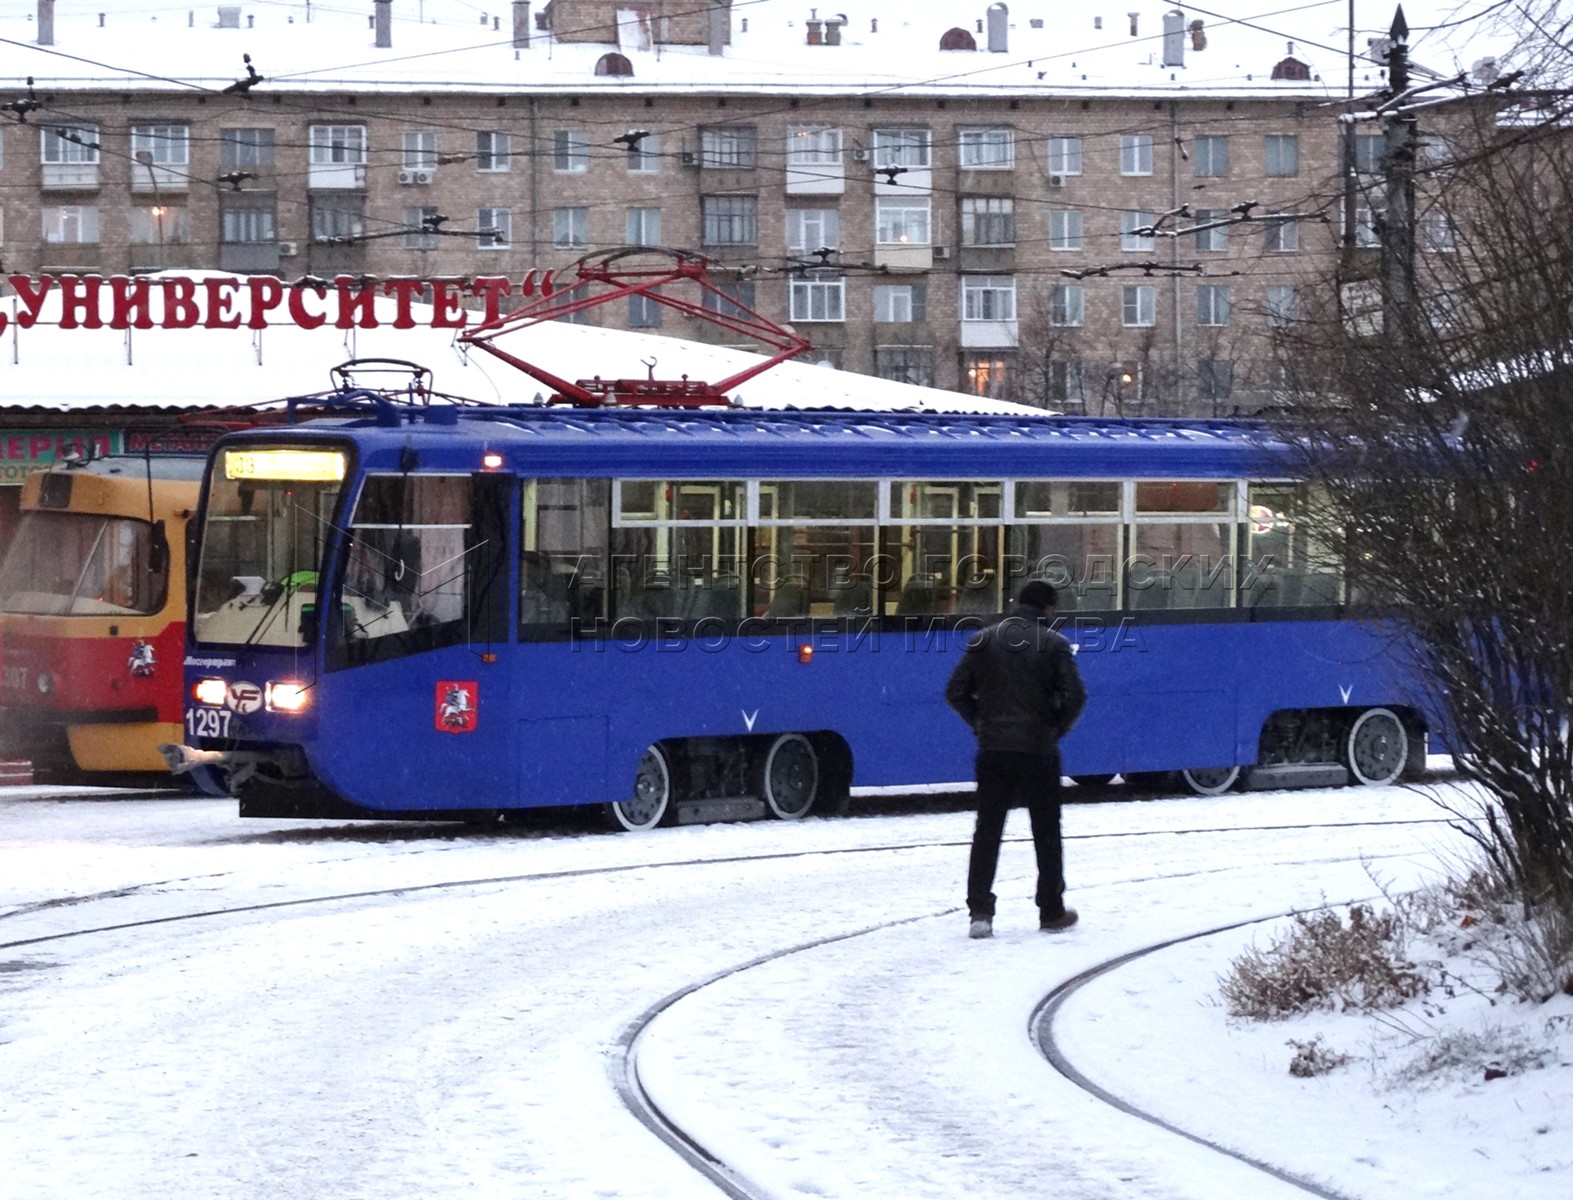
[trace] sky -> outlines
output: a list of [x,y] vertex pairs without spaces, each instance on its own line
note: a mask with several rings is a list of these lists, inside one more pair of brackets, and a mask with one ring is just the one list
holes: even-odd
[[[1402,787],[1127,800],[1118,790],[1066,807],[1068,899],[1083,919],[1066,934],[1038,933],[1024,816],[1014,813],[1002,859],[995,938],[969,941],[962,894],[971,815],[957,807],[860,805],[854,817],[678,828],[621,836],[558,820],[503,831],[390,823],[239,821],[230,802],[0,789],[0,1125],[6,1129],[6,1200],[77,1197],[681,1197],[721,1194],[635,1116],[621,1098],[633,1077],[656,1108],[732,1172],[733,1194],[751,1197],[1267,1198],[1308,1193],[1214,1148],[1220,1146],[1347,1198],[1563,1199],[1573,1185],[1573,996],[1535,1007],[1490,994],[1480,967],[1459,956],[1444,961],[1468,986],[1375,1018],[1328,1013],[1265,1025],[1239,1024],[1221,1009],[1216,979],[1246,947],[1269,945],[1288,910],[1354,901],[1433,880],[1462,846],[1429,795]],[[1395,1079],[1444,1032],[1538,1046],[1547,1065],[1486,1083],[1479,1062],[1400,1085]],[[1052,1041],[1076,1071],[1122,1101],[1201,1140],[1161,1129],[1078,1088],[1047,1063],[1032,1035],[1033,1013],[1066,981],[1170,940],[1071,991],[1052,1019]],[[1319,1079],[1290,1077],[1288,1041],[1321,1037],[1353,1062]]]

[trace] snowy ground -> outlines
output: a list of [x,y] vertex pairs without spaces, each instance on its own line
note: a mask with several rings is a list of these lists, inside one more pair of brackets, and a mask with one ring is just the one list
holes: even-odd
[[[779,1197],[1278,1197],[1305,1191],[1109,1106],[1073,1085],[1043,1060],[1028,1031],[1033,1010],[1059,983],[1118,956],[1195,932],[1423,882],[1461,842],[1422,794],[1386,788],[1071,805],[1066,814],[1068,873],[1083,923],[1064,935],[1037,933],[1024,815],[1014,816],[1002,864],[996,938],[969,942],[960,897],[971,815],[953,811],[666,830],[636,838],[562,826],[506,832],[335,822],[239,822],[228,803],[203,800],[63,800],[46,788],[0,791],[0,1120],[6,1131],[0,1197],[39,1197],[687,1197],[720,1194],[624,1108],[615,1085],[626,1031],[676,993],[638,1041],[638,1079],[665,1114],[738,1172],[749,1195]],[[1069,996],[1052,1032],[1073,1067],[1132,1107],[1346,1197],[1565,1198],[1573,1184],[1573,997],[1535,1008],[1466,993],[1377,1022],[1342,1015],[1247,1027],[1224,1017],[1215,980],[1245,944],[1270,940],[1272,923],[1174,945],[1116,968]],[[1412,1035],[1457,1027],[1511,1033],[1549,1046],[1548,1066],[1487,1083],[1475,1069],[1393,1088]],[[1316,1080],[1290,1077],[1287,1041],[1320,1034],[1356,1061]]]

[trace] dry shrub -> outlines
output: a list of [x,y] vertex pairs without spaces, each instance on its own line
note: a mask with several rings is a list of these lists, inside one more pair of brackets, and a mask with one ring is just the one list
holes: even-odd
[[1287,1044],[1295,1050],[1288,1069],[1291,1075],[1302,1078],[1310,1078],[1326,1074],[1350,1062],[1350,1056],[1332,1049],[1326,1045],[1319,1034],[1308,1041],[1288,1040]]
[[1376,914],[1368,905],[1355,905],[1349,911],[1348,924],[1333,910],[1294,914],[1291,929],[1264,951],[1252,948],[1234,960],[1228,973],[1220,978],[1220,992],[1231,1016],[1259,1020],[1274,1020],[1313,1010],[1341,1011],[1391,1008],[1428,991],[1428,982],[1405,956],[1405,933],[1402,921],[1393,913]]
[[1497,1025],[1477,1030],[1449,1031],[1427,1041],[1412,1058],[1393,1071],[1389,1080],[1390,1086],[1397,1088],[1463,1078],[1476,1078],[1489,1081],[1543,1068],[1556,1061],[1557,1050],[1549,1037],[1538,1043],[1522,1030]]

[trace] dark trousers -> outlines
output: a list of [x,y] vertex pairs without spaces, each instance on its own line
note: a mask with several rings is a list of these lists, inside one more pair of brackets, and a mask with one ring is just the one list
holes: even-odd
[[1057,750],[1047,754],[981,749],[976,756],[977,816],[970,856],[967,889],[968,910],[973,918],[993,918],[997,899],[992,891],[1007,813],[1011,807],[1025,804],[1029,813],[1038,869],[1036,900],[1041,916],[1053,919],[1063,912],[1064,879],[1060,813],[1060,760]]

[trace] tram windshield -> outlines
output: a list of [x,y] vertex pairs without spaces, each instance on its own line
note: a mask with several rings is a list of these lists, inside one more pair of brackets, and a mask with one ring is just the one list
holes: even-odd
[[26,513],[0,571],[0,611],[21,614],[70,615],[153,614],[161,609],[166,595],[168,562],[155,528],[146,521],[81,513],[37,511]]
[[192,628],[197,641],[295,647],[307,645],[316,629],[318,580],[347,461],[342,451],[270,449],[222,452],[212,473],[198,559],[199,567]]

